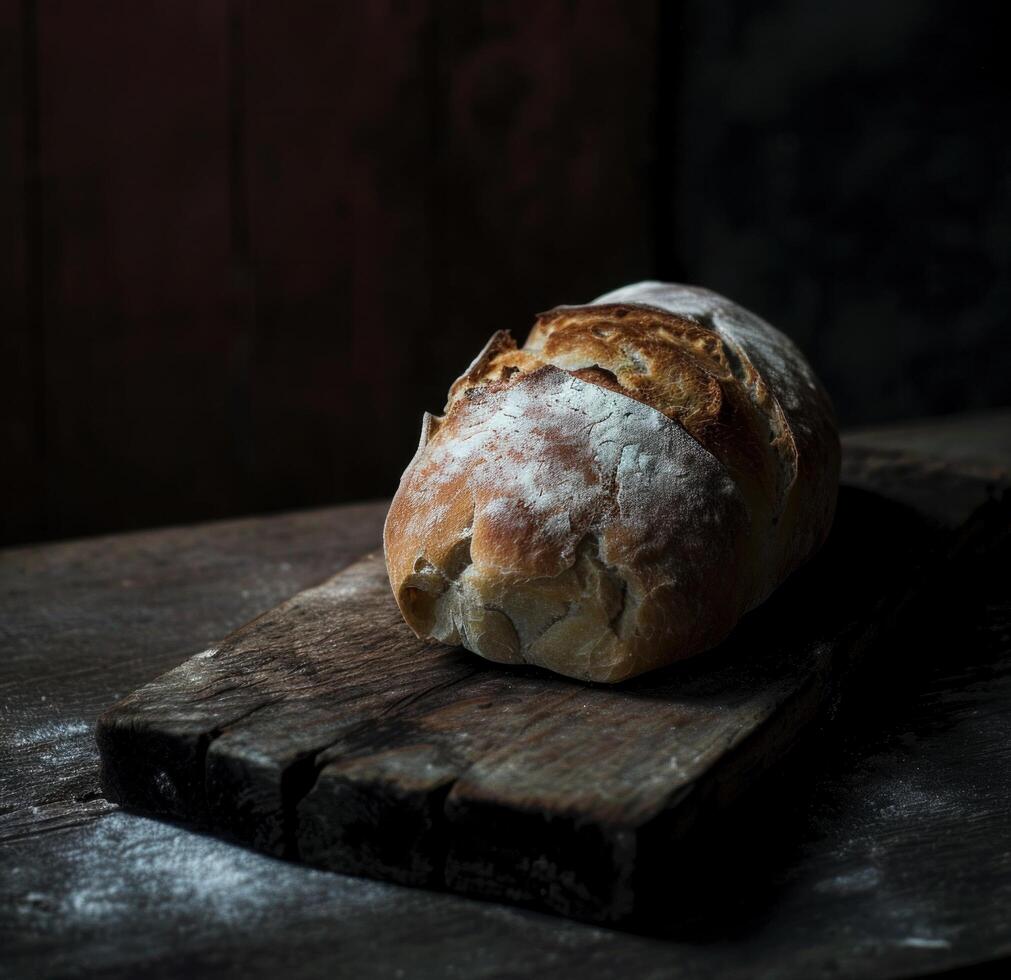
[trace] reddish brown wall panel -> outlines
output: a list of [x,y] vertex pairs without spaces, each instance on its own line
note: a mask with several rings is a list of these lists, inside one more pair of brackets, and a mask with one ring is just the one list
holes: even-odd
[[431,20],[428,0],[358,4],[248,4],[243,7],[244,127],[252,269],[255,280],[256,324],[250,354],[253,383],[254,469],[262,506],[275,507],[390,493],[394,467],[403,467],[416,439],[421,415],[412,401],[413,351],[431,328],[430,184],[433,155],[431,124]]
[[47,532],[56,536],[389,494],[415,446],[422,410],[439,410],[448,385],[494,329],[508,326],[522,337],[539,308],[576,301],[650,271],[649,168],[655,5],[652,0],[499,4],[430,0],[360,4],[251,4],[241,0],[132,4],[119,0],[110,6],[41,4],[38,15],[38,137],[40,176],[35,242],[39,321],[19,333],[45,356],[24,360],[30,393],[45,410],[33,445],[45,447]]
[[582,300],[651,270],[649,192],[653,3],[485,4],[423,2],[418,3],[245,8],[245,107],[252,257],[256,288],[256,329],[252,352],[257,478],[269,505],[389,494],[415,446],[422,410],[440,410],[448,386],[494,329],[507,326],[524,335],[535,312],[557,302]]
[[441,0],[438,49],[440,154],[436,280],[441,298],[440,325],[427,367],[442,390],[452,375],[494,329],[509,328],[523,339],[536,313],[557,304],[585,302],[611,288],[649,275],[653,268],[649,198],[655,61],[655,3],[611,0],[471,4],[462,0]]
[[6,2],[0,4],[0,205],[0,474],[0,541],[25,540],[40,536],[45,528],[42,455],[43,441],[39,386],[40,341],[32,313],[33,295],[29,255],[33,238],[31,225],[39,190],[32,182],[31,112],[34,78],[33,10],[31,4]]
[[41,4],[39,10],[40,138],[43,191],[43,269],[49,507],[54,532],[68,534],[225,514],[244,504],[234,436],[243,415],[239,324],[232,308],[228,149],[227,20],[224,2],[164,0],[139,4],[121,0],[102,4]]

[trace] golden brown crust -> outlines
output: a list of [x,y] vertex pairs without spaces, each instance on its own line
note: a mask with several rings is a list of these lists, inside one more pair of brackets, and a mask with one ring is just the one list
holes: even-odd
[[548,363],[641,401],[682,425],[695,439],[728,467],[750,496],[752,507],[776,511],[781,503],[780,467],[794,467],[796,461],[769,450],[768,420],[733,373],[731,356],[718,334],[686,318],[657,309],[625,304],[562,308],[540,315],[523,349],[518,351],[511,337],[496,336],[470,370],[454,387],[455,392],[499,380],[514,370],[526,373]]
[[391,585],[407,621],[421,635],[461,644],[493,660],[536,663],[582,679],[615,681],[698,652],[714,644],[822,542],[830,524],[838,469],[838,445],[827,400],[796,348],[764,322],[709,291],[644,282],[582,307],[562,307],[540,316],[522,350],[506,332],[497,333],[452,388],[443,418],[426,417],[422,444],[402,480],[387,520],[385,542]]

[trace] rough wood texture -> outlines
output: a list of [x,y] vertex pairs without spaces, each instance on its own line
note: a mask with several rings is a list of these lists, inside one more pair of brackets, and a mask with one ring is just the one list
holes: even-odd
[[383,505],[365,505],[264,519],[250,519],[0,551],[0,819],[0,840],[6,813],[23,817],[47,806],[75,808],[100,795],[93,730],[95,719],[110,703],[276,602],[349,563],[380,537]]
[[868,488],[913,508],[934,525],[951,529],[960,525],[982,501],[996,499],[1007,490],[1011,471],[1011,409],[908,421],[878,428],[848,432],[843,435],[843,479],[853,486]]
[[[319,579],[376,542],[384,508],[377,504],[0,552],[0,878],[0,972],[7,976],[286,977],[517,976],[696,978],[893,978],[973,967],[971,977],[1003,976],[1011,953],[1006,910],[1011,904],[1011,760],[1011,645],[1006,572],[1011,555],[999,508],[988,507],[961,555],[885,635],[850,686],[834,723],[698,836],[681,861],[647,937],[457,896],[314,871],[166,823],[115,812],[104,801],[73,802],[98,782],[93,723],[102,707],[204,647],[262,609]],[[965,423],[966,442],[997,430],[974,419]],[[981,455],[989,463],[1009,461],[991,448]]]
[[117,704],[98,721],[106,795],[132,809],[205,826],[268,851],[339,870],[528,904],[579,918],[618,922],[648,911],[667,871],[667,856],[700,819],[735,799],[781,756],[829,703],[886,616],[917,582],[917,568],[937,546],[939,533],[914,512],[865,490],[844,487],[831,544],[713,653],[614,688],[577,684],[541,671],[502,669],[459,651],[419,642],[403,623],[390,592],[381,553],[366,557],[319,587],[301,593]]

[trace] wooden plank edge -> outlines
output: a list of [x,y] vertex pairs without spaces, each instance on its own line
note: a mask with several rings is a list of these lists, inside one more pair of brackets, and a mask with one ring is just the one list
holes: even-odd
[[[614,828],[592,845],[611,849],[605,862],[623,868],[616,880],[603,879],[600,893],[569,893],[538,881],[536,874],[520,888],[483,871],[472,873],[483,858],[471,856],[487,845],[488,818],[502,819],[502,814],[489,815],[452,796],[462,772],[441,772],[435,759],[432,778],[406,793],[391,781],[358,782],[350,775],[334,784],[351,830],[366,818],[400,828],[401,853],[414,856],[402,863],[389,855],[364,855],[351,839],[343,846],[333,846],[333,804],[320,805],[320,756],[328,746],[324,744],[299,756],[280,773],[284,831],[283,856],[346,873],[458,891],[475,897],[509,901],[596,922],[625,922],[641,910],[619,857],[630,853],[629,828]],[[118,723],[113,709],[100,721],[98,734],[103,762],[103,781],[109,796],[129,808],[207,826],[206,809],[207,751],[219,731],[180,745],[162,744],[157,733]],[[793,713],[787,725],[763,726],[736,750],[733,773],[742,787],[753,785],[806,728],[833,711],[845,679],[882,628],[874,621],[851,637],[850,653],[835,676],[821,675],[779,710]],[[734,780],[703,779],[676,798],[659,818],[633,831],[632,851],[640,868],[647,866],[654,854],[688,838],[691,829],[716,805],[725,806],[741,793],[728,791]],[[108,763],[129,745],[133,763],[177,771],[204,774],[181,788],[169,777],[171,789],[154,800],[132,796],[128,788],[134,778],[130,770]],[[947,541],[979,540],[979,523],[1007,519],[1008,495],[990,498]],[[541,842],[536,835],[546,822],[532,827],[519,810],[505,815],[513,830],[548,854],[561,823]],[[924,576],[942,566],[954,548],[951,544],[927,566],[890,608],[894,617]],[[277,854],[277,848],[240,837],[245,842]],[[321,820],[329,822],[329,844],[320,833]],[[762,746],[770,731],[776,731],[778,742]],[[189,799],[188,806],[174,807],[173,799]],[[222,836],[231,836],[224,827],[211,828]]]

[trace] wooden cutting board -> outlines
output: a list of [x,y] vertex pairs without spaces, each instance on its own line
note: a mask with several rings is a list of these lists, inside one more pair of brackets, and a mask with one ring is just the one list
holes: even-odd
[[370,554],[316,588],[304,591],[116,704],[99,720],[98,731],[106,793],[127,808],[184,821],[275,854],[336,870],[530,905],[585,919],[617,922],[639,913],[677,872],[678,855],[691,846],[693,828],[736,798],[791,747],[833,703],[853,665],[869,650],[886,657],[873,638],[915,582],[917,568],[942,532],[908,508],[869,491],[844,486],[830,544],[765,605],[748,616],[722,648],[691,661],[614,687],[586,685],[531,668],[503,668],[456,649],[419,642],[402,622],[387,583],[381,554]]

